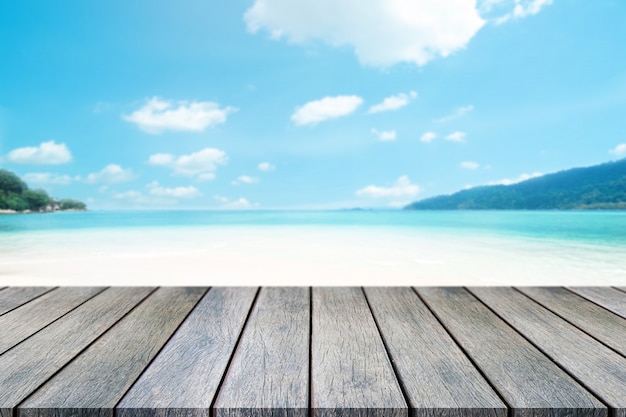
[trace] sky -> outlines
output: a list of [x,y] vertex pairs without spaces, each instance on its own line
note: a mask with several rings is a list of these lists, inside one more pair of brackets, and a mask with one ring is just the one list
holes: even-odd
[[197,208],[216,209],[330,209],[359,207],[396,208],[421,199],[479,185],[509,183],[573,167],[592,165],[626,157],[626,24],[626,2],[619,0],[260,0],[133,0],[27,0],[0,4],[0,167],[18,173],[33,188],[43,188],[55,197],[71,197],[85,201],[91,209]]

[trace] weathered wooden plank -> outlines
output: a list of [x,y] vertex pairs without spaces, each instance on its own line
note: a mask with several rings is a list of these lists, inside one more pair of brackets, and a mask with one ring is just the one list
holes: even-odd
[[605,287],[569,287],[570,290],[580,295],[614,313],[626,319],[626,293],[613,288]]
[[148,288],[112,288],[106,290],[26,340],[0,356],[0,414],[4,417],[10,416],[11,410],[55,373],[70,361],[82,350],[113,325],[153,290]]
[[314,416],[325,417],[348,416],[371,417],[393,417],[408,416],[408,408],[372,316],[361,288],[313,288],[311,355],[311,405]]
[[410,288],[377,287],[365,289],[366,294],[391,358],[395,366],[415,416],[472,417],[506,416],[507,412],[506,406],[429,310]]
[[592,391],[615,411],[615,416],[626,417],[626,359],[559,317],[512,288],[496,288],[482,287],[471,289],[473,293],[555,361]]
[[626,319],[622,318],[586,299],[563,288],[549,287],[522,287],[518,290],[573,324],[617,351],[626,357]]
[[20,307],[0,317],[0,355],[4,352],[35,333],[95,295],[103,291],[104,287],[63,287],[47,293]]
[[193,287],[189,288],[168,287],[158,289],[63,369],[18,407],[19,417],[64,416],[91,416],[87,409],[97,409],[99,415],[113,417],[115,406],[176,330],[206,291],[206,288]]
[[213,288],[206,294],[172,338],[121,401],[116,409],[116,417],[164,416],[177,417],[188,416],[207,416],[220,382],[224,374],[257,292],[257,288],[245,288]]
[[54,289],[54,287],[9,287],[0,293],[0,316]]
[[514,416],[534,417],[553,416],[607,416],[608,411],[603,404],[525,339],[463,288],[415,288],[431,309],[439,318],[513,410]]
[[218,417],[289,416],[298,417],[307,417],[309,409],[309,338],[310,316],[310,289],[301,287],[289,288],[263,288],[247,324],[215,403],[213,416]]

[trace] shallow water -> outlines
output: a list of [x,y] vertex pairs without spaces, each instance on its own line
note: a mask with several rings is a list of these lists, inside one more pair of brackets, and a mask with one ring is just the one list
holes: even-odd
[[231,285],[578,285],[626,285],[626,212],[497,212],[313,211],[260,211],[238,212],[194,211],[130,211],[114,212],[61,213],[0,216],[0,283],[82,285],[95,283],[120,285],[149,284]]

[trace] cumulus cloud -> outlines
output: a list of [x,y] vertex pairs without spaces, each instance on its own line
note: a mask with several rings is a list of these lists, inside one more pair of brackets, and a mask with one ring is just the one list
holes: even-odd
[[456,142],[465,142],[466,134],[465,132],[456,131],[448,135],[445,139],[449,141]]
[[545,174],[538,172],[537,172],[530,174],[525,174],[527,173],[522,174],[516,178],[510,179],[503,179],[496,181],[489,182],[488,185],[509,185],[518,183],[533,178],[535,178],[543,176]]
[[387,131],[379,131],[376,129],[372,129],[371,132],[377,137],[379,141],[393,141],[395,140],[397,135],[395,130]]
[[439,136],[434,132],[430,131],[429,132],[425,132],[425,133],[421,135],[420,140],[421,141],[426,143],[430,143],[431,142]]
[[416,98],[418,94],[414,91],[412,91],[408,94],[403,93],[385,98],[382,102],[372,106],[368,111],[369,114],[397,110],[409,104],[411,100]]
[[52,141],[44,142],[36,147],[25,147],[12,150],[7,156],[8,161],[18,164],[43,165],[56,165],[68,163],[73,159],[70,151],[64,143],[57,144],[53,139]]
[[170,154],[162,153],[154,154],[149,157],[148,164],[156,166],[163,166],[172,170],[173,174],[182,176],[195,177],[199,180],[204,181],[215,179],[214,171],[217,170],[218,165],[224,165],[228,162],[228,158],[224,151],[213,148],[206,148],[197,152],[186,155],[177,156]]
[[363,98],[353,95],[351,96],[345,96],[325,97],[319,100],[309,102],[297,108],[290,119],[297,125],[314,125],[322,121],[346,116],[352,113],[363,103]]
[[614,149],[608,151],[612,154],[618,155],[622,155],[626,154],[626,143],[625,143],[617,145]]
[[428,131],[430,132],[426,132],[420,136],[420,141],[427,143],[429,143],[431,142],[439,136],[434,132],[432,132]]
[[[544,7],[552,4],[554,0],[514,0],[512,11],[501,16],[495,20],[495,24],[502,24],[512,19],[519,19],[538,14]],[[494,2],[494,4],[499,3],[503,3],[501,2]]]
[[73,178],[67,175],[56,174],[50,173],[28,173],[23,176],[24,182],[25,180],[28,184],[39,185],[66,185],[70,184],[73,180]]
[[135,201],[140,200],[144,197],[142,193],[138,191],[131,190],[125,192],[113,194],[113,198],[115,199],[126,200],[131,200]]
[[135,177],[131,169],[125,169],[120,166],[116,164],[110,164],[98,172],[89,174],[84,181],[89,184],[109,184],[125,182],[133,180]]
[[222,208],[229,209],[249,209],[254,208],[259,206],[259,204],[251,202],[245,198],[241,198],[233,200],[230,200],[229,198],[219,195],[214,195],[214,200],[220,204]]
[[276,166],[268,162],[263,162],[258,165],[258,170],[263,172],[267,172],[274,171],[276,168]]
[[212,102],[201,102],[197,101],[189,102],[185,101],[173,102],[156,97],[147,100],[146,104],[129,115],[123,115],[123,119],[127,121],[135,124],[141,129],[148,133],[157,134],[167,130],[178,131],[188,131],[199,132],[205,130],[206,128],[224,123],[230,113],[237,111],[235,107],[220,107],[218,103]]
[[259,178],[245,175],[241,175],[236,180],[232,182],[233,185],[237,185],[242,183],[245,184],[254,184],[260,182]]
[[454,112],[450,114],[434,120],[433,121],[437,123],[444,123],[452,120],[457,119],[474,110],[474,106],[473,105],[469,105],[463,107],[457,108]]
[[358,197],[380,198],[387,198],[391,197],[395,198],[404,197],[412,197],[416,195],[420,192],[420,188],[417,184],[412,184],[408,176],[404,175],[397,179],[393,185],[389,187],[382,187],[374,185],[370,185],[355,192]]
[[481,166],[478,163],[470,161],[464,161],[466,162],[461,162],[460,167],[470,170],[475,170],[479,168]]
[[361,0],[300,0],[296,2],[289,0],[257,0],[245,14],[244,19],[250,32],[254,33],[264,29],[276,40],[283,38],[292,43],[301,44],[313,40],[321,40],[333,46],[349,46],[353,48],[360,62],[365,65],[385,67],[404,62],[422,65],[437,57],[445,57],[465,47],[485,22],[480,16],[475,0],[452,0],[442,1],[420,0],[369,0],[366,4]]
[[159,197],[178,198],[194,198],[202,195],[200,191],[196,187],[192,186],[182,187],[178,187],[170,188],[161,186],[158,181],[154,181],[147,185],[150,195]]

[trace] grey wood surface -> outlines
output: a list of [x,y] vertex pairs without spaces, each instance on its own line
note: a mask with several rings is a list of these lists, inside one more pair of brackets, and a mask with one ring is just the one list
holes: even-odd
[[569,287],[570,290],[582,296],[612,312],[626,319],[626,293],[613,288],[603,287]]
[[54,289],[54,287],[10,287],[0,292],[0,316],[40,296],[45,293]]
[[[113,416],[115,406],[195,306],[205,292],[207,288],[192,287],[188,288],[166,287],[157,290],[108,331],[19,406],[19,417],[54,416],[90,416],[86,409],[99,409],[99,415]],[[68,409],[75,411],[63,412]]]
[[116,410],[116,417],[165,416],[208,416],[209,410],[217,390],[257,292],[257,288],[218,288],[210,289],[160,353],[120,402]]
[[514,415],[527,417],[560,416],[607,416],[607,408],[591,394],[479,301],[463,288],[416,288],[416,290],[435,313],[506,401],[509,406],[515,409]]
[[553,287],[522,287],[517,289],[563,318],[622,354],[626,357],[626,319],[622,318],[586,299],[563,288]]
[[310,289],[301,287],[277,288],[262,288],[247,324],[215,403],[213,416],[218,417],[228,417],[279,416],[308,417],[309,404],[309,341],[310,319]]
[[575,327],[560,318],[512,288],[493,288],[482,287],[470,289],[471,291],[544,352],[590,389],[615,411],[615,416],[626,416],[626,359]]
[[314,417],[352,416],[367,417],[393,417],[408,416],[408,408],[363,293],[360,288],[313,288],[311,357],[311,405]]
[[31,337],[0,356],[0,412],[3,417],[10,416],[11,409],[15,407],[56,372],[64,366],[92,342],[113,325],[153,290],[149,288],[112,288],[104,291]]
[[378,287],[365,289],[372,311],[388,348],[390,356],[396,368],[416,417],[437,415],[455,417],[465,416],[472,417],[506,416],[507,408],[495,392],[411,288]]
[[47,293],[18,308],[0,316],[0,355],[4,352],[56,320],[82,303],[104,290],[104,287],[63,287]]

